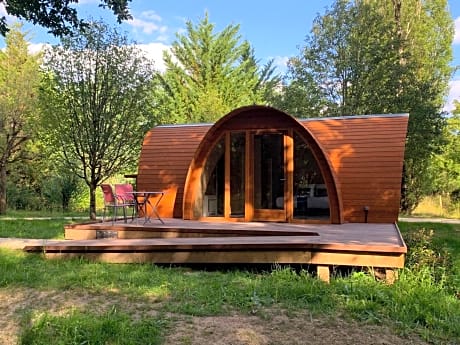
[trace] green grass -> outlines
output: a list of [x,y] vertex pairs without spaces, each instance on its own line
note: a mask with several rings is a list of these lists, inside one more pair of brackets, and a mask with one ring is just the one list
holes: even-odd
[[21,211],[8,211],[7,214],[0,216],[0,237],[30,238],[33,239],[64,239],[64,225],[82,221],[86,219],[88,215],[76,212],[69,213],[55,212]]
[[438,246],[445,246],[451,251],[453,256],[460,257],[460,224],[440,223],[430,222],[399,222],[398,225],[401,232],[403,236],[418,230],[422,228],[434,230],[434,244]]
[[128,315],[113,309],[110,311],[99,315],[92,313],[84,313],[77,311],[61,316],[54,316],[47,313],[40,315],[33,320],[31,315],[26,316],[24,323],[33,325],[30,327],[25,327],[21,339],[21,345],[32,345],[53,344],[57,345],[90,344],[98,345],[113,344],[121,345],[125,344],[134,345],[162,344],[162,339],[161,334],[165,324],[163,320],[155,318],[144,319],[139,321],[132,321]]
[[409,237],[421,229],[433,230],[432,244],[435,249],[445,249],[450,256],[451,262],[451,266],[450,278],[454,287],[457,287],[458,292],[460,293],[460,224],[450,224],[427,222],[420,223],[404,222],[399,222],[398,225],[404,238],[405,237]]
[[[62,291],[87,294],[115,301],[125,300],[128,307],[123,312],[81,308],[59,315],[40,311],[38,307],[31,305],[23,314],[21,344],[48,344],[53,339],[59,339],[58,344],[131,344],[150,343],[135,341],[144,339],[144,332],[154,334],[149,341],[153,344],[161,343],[162,336],[173,328],[173,320],[162,316],[156,317],[146,316],[132,305],[153,306],[160,315],[196,315],[200,316],[227,315],[236,312],[263,316],[265,311],[276,309],[298,312],[307,310],[317,315],[340,315],[367,323],[391,325],[395,331],[404,334],[417,333],[430,342],[452,344],[460,339],[460,278],[460,225],[430,223],[418,224],[400,222],[399,226],[405,238],[419,233],[421,228],[433,229],[433,237],[423,237],[430,242],[424,248],[446,248],[446,252],[452,259],[452,267],[440,272],[448,274],[448,279],[438,278],[430,265],[413,266],[400,271],[398,280],[390,286],[376,280],[367,273],[357,272],[344,276],[336,275],[328,285],[320,281],[305,270],[279,267],[263,270],[254,270],[247,268],[204,269],[181,267],[168,267],[149,264],[110,264],[90,262],[86,260],[47,260],[40,254],[27,254],[20,251],[0,249],[0,289],[4,291],[15,291],[20,288],[29,291]],[[8,233],[25,234],[40,227],[43,221],[21,222],[17,221]],[[64,222],[53,221],[45,227],[51,228],[56,227],[55,232],[48,234],[49,238],[57,236]],[[104,331],[107,329],[116,329],[114,338]]]
[[42,219],[38,220],[34,219],[0,219],[0,237],[30,238],[33,239],[64,239],[64,225],[72,222],[72,220],[64,219]]

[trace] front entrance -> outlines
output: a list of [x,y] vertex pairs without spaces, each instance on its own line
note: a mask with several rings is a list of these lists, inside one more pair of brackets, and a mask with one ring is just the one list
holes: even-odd
[[327,193],[322,175],[306,142],[294,130],[258,130],[228,131],[222,135],[209,153],[201,174],[200,182],[202,194],[197,199],[194,210],[196,218],[209,217],[232,221],[269,221],[282,222],[320,220],[329,221],[329,207]]
[[253,169],[254,173],[252,177],[253,187],[253,220],[262,221],[286,221],[285,192],[285,183],[286,179],[285,164],[284,133],[262,133],[252,135],[253,145]]

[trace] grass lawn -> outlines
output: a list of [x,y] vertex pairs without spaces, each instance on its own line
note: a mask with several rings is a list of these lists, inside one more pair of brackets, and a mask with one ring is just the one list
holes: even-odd
[[[0,248],[0,325],[4,331],[0,335],[0,343],[41,344],[186,344],[212,343],[261,344],[306,344],[306,338],[320,333],[309,343],[320,344],[370,344],[373,340],[368,335],[391,344],[418,344],[422,343],[457,344],[460,338],[460,225],[429,223],[399,223],[404,238],[419,234],[421,228],[432,229],[434,234],[422,237],[428,243],[425,248],[414,246],[410,249],[421,253],[422,260],[433,258],[432,248],[444,250],[450,258],[446,270],[435,260],[435,268],[428,263],[400,270],[398,282],[389,286],[364,271],[332,277],[330,284],[325,284],[300,267],[173,267],[148,264],[109,264],[89,262],[85,260],[46,260],[40,255]],[[0,237],[63,238],[63,225],[70,220],[0,220]],[[230,332],[233,338],[224,341]]]

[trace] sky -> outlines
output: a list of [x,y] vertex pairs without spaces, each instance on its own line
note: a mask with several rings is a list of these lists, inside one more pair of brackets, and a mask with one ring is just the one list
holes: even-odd
[[[324,13],[325,9],[333,5],[333,0],[234,0],[230,1],[212,0],[133,0],[129,5],[133,19],[125,22],[121,26],[123,30],[129,37],[140,45],[155,62],[157,69],[163,70],[162,53],[176,39],[176,33],[183,33],[185,29],[185,24],[188,19],[196,24],[208,13],[210,22],[214,23],[216,32],[220,31],[231,24],[239,26],[242,39],[249,41],[254,48],[256,57],[263,63],[273,58],[281,74],[285,69],[288,58],[299,54],[299,50],[304,44],[304,40],[311,28],[315,17]],[[80,0],[77,9],[81,18],[103,19],[110,24],[116,25],[116,17],[108,10],[98,8],[99,0]],[[460,66],[460,0],[448,0],[449,6],[452,17],[455,21],[456,30],[453,45],[454,59],[451,66]],[[29,39],[32,49],[38,49],[45,44],[57,44],[59,40],[47,33],[46,29],[26,23],[24,28],[30,31]],[[452,110],[452,102],[455,98],[460,101],[460,71],[453,76],[450,85],[450,90],[445,108],[446,112]],[[0,3],[0,16],[5,14],[4,6]],[[4,46],[4,42],[0,42],[0,47]],[[10,22],[16,19],[8,18]]]

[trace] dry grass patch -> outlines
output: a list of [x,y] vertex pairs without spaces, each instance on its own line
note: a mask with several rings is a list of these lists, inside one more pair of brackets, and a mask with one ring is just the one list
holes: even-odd
[[226,345],[273,345],[277,344],[292,345],[310,344],[315,345],[368,345],[372,344],[379,345],[390,344],[394,345],[429,344],[417,338],[413,337],[409,338],[399,336],[393,333],[391,329],[385,326],[376,326],[364,325],[337,318],[332,319],[327,317],[313,317],[307,312],[289,316],[283,314],[270,317],[262,317],[237,314],[230,316],[196,317],[187,317],[175,322],[170,333],[166,338],[165,344],[178,345],[184,345],[189,344],[194,345],[203,344]]
[[[387,326],[371,326],[336,318],[312,316],[310,312],[285,313],[276,309],[259,310],[258,315],[246,315],[239,312],[229,316],[217,316],[197,317],[178,314],[164,315],[168,320],[164,344],[177,345],[181,344],[250,345],[289,344],[347,345],[392,344],[427,344],[419,339],[402,337],[395,334]],[[27,288],[17,288],[13,289],[0,289],[0,344],[10,345],[18,343],[22,325],[21,321],[24,313],[33,313],[37,318],[44,313],[55,315],[65,315],[73,310],[88,311],[102,314],[114,308],[118,308],[135,320],[157,317],[162,306],[149,298],[133,299],[126,296],[110,293],[97,294],[74,290],[62,291],[44,291]]]

